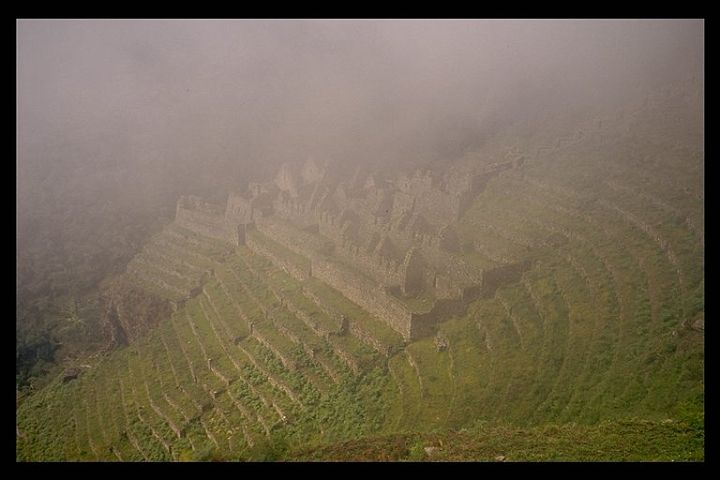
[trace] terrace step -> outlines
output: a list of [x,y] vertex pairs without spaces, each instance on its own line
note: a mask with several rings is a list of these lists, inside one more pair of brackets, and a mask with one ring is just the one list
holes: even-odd
[[255,368],[265,376],[269,383],[283,392],[295,403],[302,407],[303,405],[296,393],[293,390],[271,373],[254,358],[254,356],[245,349],[242,344],[243,342],[237,344],[238,349],[245,355]]

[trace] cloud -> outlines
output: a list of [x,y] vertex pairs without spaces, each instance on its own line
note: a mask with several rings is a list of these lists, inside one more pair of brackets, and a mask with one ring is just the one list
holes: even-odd
[[[158,171],[156,180],[191,185],[194,179],[214,176],[229,184],[228,171],[239,184],[252,175],[268,175],[279,161],[305,158],[312,155],[349,163],[419,162],[425,159],[458,156],[506,123],[538,121],[554,111],[575,107],[600,108],[624,102],[656,85],[691,72],[702,73],[704,26],[702,20],[610,21],[451,20],[385,21],[338,20],[124,21],[22,20],[18,22],[18,110],[19,166],[29,187],[37,170],[52,168],[50,161],[76,165],[83,162],[104,169],[109,157],[143,176]],[[67,145],[67,153],[58,158],[57,144]]]

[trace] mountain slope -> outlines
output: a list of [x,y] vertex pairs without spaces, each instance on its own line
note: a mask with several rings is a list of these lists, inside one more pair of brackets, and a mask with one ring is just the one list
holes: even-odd
[[[473,261],[491,263],[527,260],[529,267],[518,280],[470,302],[465,312],[438,323],[436,335],[409,340],[329,286],[312,278],[300,280],[283,266],[302,264],[303,257],[255,232],[266,253],[203,236],[174,224],[158,234],[130,264],[124,279],[172,305],[173,313],[130,344],[92,361],[77,379],[64,382],[61,377],[17,406],[17,460],[121,460],[254,459],[274,451],[297,451],[304,445],[332,444],[384,435],[413,435],[455,431],[483,422],[505,422],[538,437],[547,425],[557,425],[567,438],[589,434],[594,440],[615,435],[613,424],[627,427],[629,439],[659,431],[673,446],[668,454],[638,447],[616,458],[667,459],[698,438],[685,421],[702,424],[704,381],[704,231],[701,97],[686,87],[662,92],[613,115],[569,122],[559,119],[546,131],[517,144],[526,164],[493,177],[464,213],[456,225],[459,244],[473,246]],[[517,459],[606,459],[618,452],[595,456],[579,448],[567,454],[528,451]],[[484,155],[494,155],[496,144],[458,161],[471,165]],[[299,458],[349,458],[331,446],[319,456],[299,454]],[[496,450],[470,449],[463,458],[490,459]],[[522,436],[514,433],[503,438],[514,446]],[[699,448],[681,459],[701,459]]]

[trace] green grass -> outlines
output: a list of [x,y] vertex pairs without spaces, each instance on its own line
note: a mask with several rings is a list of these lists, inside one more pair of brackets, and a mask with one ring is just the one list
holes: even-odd
[[[664,138],[618,140],[606,135],[531,157],[523,171],[508,171],[491,181],[456,226],[463,246],[480,245],[479,252],[463,254],[479,266],[529,258],[532,263],[519,282],[499,288],[493,297],[474,300],[462,316],[444,319],[437,325],[449,346],[438,352],[431,337],[407,343],[389,326],[315,278],[300,282],[261,255],[172,226],[154,238],[143,255],[149,276],[135,283],[160,298],[175,299],[196,280],[203,280],[206,293],[192,299],[130,346],[76,362],[83,365],[81,377],[64,385],[58,377],[17,403],[17,460],[152,460],[194,459],[245,460],[496,460],[608,460],[695,461],[704,459],[704,334],[691,327],[704,313],[704,212],[696,190],[701,169],[693,156],[674,156],[672,148],[662,148]],[[279,258],[306,269],[310,260],[255,230],[248,233]],[[356,335],[338,335],[341,315],[347,317]],[[413,310],[427,307],[421,298],[402,299]],[[268,342],[268,347],[250,336],[250,321]],[[648,166],[633,163],[645,148]],[[152,278],[165,279],[170,289],[152,283]],[[537,137],[535,147],[555,142]],[[170,422],[184,431],[179,439]]]
[[427,294],[423,294],[414,296],[396,295],[392,296],[402,304],[410,311],[414,313],[426,313],[430,311],[434,304],[434,298]]
[[[610,237],[594,236],[590,245],[574,239],[554,249],[537,246],[538,260],[518,284],[499,289],[495,298],[476,300],[465,315],[439,325],[451,344],[445,352],[437,352],[431,338],[418,340],[392,356],[384,368],[377,353],[354,337],[330,337],[330,345],[278,302],[271,287],[317,320],[327,315],[301,291],[306,287],[327,307],[346,315],[382,341],[403,348],[398,336],[344,297],[316,280],[300,283],[260,258],[242,250],[225,266],[214,266],[221,283],[211,280],[205,287],[212,302],[204,295],[192,300],[134,347],[113,352],[79,380],[63,386],[58,380],[18,408],[18,459],[116,459],[115,452],[125,459],[167,460],[208,455],[224,459],[256,459],[263,448],[284,443],[285,454],[299,447],[400,432],[441,436],[478,420],[512,422],[487,432],[478,426],[482,441],[466,432],[460,440],[468,445],[432,458],[443,460],[492,459],[501,453],[511,460],[700,459],[697,446],[681,453],[689,433],[667,429],[683,415],[697,418],[702,409],[702,346],[695,331],[670,334],[679,327],[662,316],[679,308],[673,296],[676,286],[665,256],[637,233],[615,223]],[[248,332],[237,308],[250,318],[276,350],[299,366],[291,373],[276,354],[252,339],[241,342],[262,368],[258,369],[233,345],[233,338]],[[651,450],[649,443],[624,445],[603,422],[639,417],[647,420],[624,424],[626,438],[637,438],[644,427],[649,438],[671,443],[671,448]],[[340,376],[337,384],[302,345],[310,345]],[[297,404],[281,389],[269,383],[265,371],[297,394],[303,406]],[[424,453],[412,442],[398,459],[424,459]],[[509,220],[533,214],[527,212],[506,217],[505,231],[518,232],[527,227]],[[221,378],[208,368],[205,354],[213,359],[215,370],[230,381],[231,398]],[[612,241],[625,234],[631,247],[620,253]],[[282,332],[260,312],[268,309],[292,337]],[[359,369],[354,375],[339,355],[347,355]],[[547,435],[548,422],[560,425],[549,430],[560,437],[550,442]],[[242,427],[256,440],[255,448],[246,443]],[[283,424],[273,403],[292,420]],[[179,440],[167,421],[184,430]],[[271,440],[257,417],[261,415],[271,432]],[[233,397],[250,413],[250,419],[236,406]],[[124,386],[125,405],[120,399],[120,381]],[[130,437],[140,444],[140,451],[131,443]],[[699,432],[693,441],[703,443]]]
[[250,230],[246,235],[260,244],[265,248],[269,249],[274,254],[296,265],[306,271],[310,266],[310,260],[307,258],[291,250],[280,243],[277,242],[257,230]]
[[[704,461],[704,433],[686,422],[630,420],[616,422],[606,421],[594,426],[570,424],[523,428],[507,425],[479,424],[461,432],[446,432],[427,434],[412,434],[375,437],[291,451],[286,454],[284,460],[301,461],[425,461],[536,462],[543,461],[566,462],[572,461],[599,462],[653,461],[664,462]],[[430,453],[425,452],[426,447],[430,448]]]
[[360,307],[345,297],[339,292],[333,288],[315,279],[312,278],[303,284],[304,287],[315,294],[329,309],[333,313],[344,315],[352,321],[357,322],[362,329],[366,331],[381,343],[392,347],[399,348],[403,343],[402,336],[384,322],[371,315]]

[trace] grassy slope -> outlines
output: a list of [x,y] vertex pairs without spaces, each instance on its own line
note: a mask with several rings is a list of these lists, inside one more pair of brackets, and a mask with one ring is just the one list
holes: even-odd
[[[701,158],[668,144],[661,122],[648,131],[653,112],[636,111],[608,132],[587,133],[580,141],[532,155],[523,170],[505,173],[490,183],[457,226],[463,242],[486,239],[486,253],[496,257],[524,255],[534,263],[521,282],[499,289],[494,297],[475,301],[463,317],[449,319],[440,325],[450,347],[437,353],[431,338],[415,342],[386,359],[354,336],[324,338],[281,304],[272,289],[288,297],[316,323],[331,328],[334,321],[302,293],[301,284],[271,264],[242,248],[230,255],[217,243],[174,227],[158,237],[166,252],[182,259],[187,276],[213,267],[203,294],[188,303],[136,345],[109,354],[73,382],[62,384],[59,378],[18,405],[18,460],[79,459],[171,460],[188,459],[424,459],[422,446],[441,446],[432,459],[491,460],[501,454],[512,460],[671,460],[702,460],[704,336],[693,324],[704,312],[704,244],[701,230],[703,214],[698,192]],[[330,305],[362,321],[362,311],[311,281],[306,285]],[[392,345],[398,341],[384,329],[368,321],[365,329]],[[262,338],[245,338],[253,321]],[[638,134],[626,135],[623,122],[631,122]],[[555,145],[553,139],[537,138],[536,145]]]
[[594,426],[570,424],[525,428],[506,425],[480,426],[459,432],[446,432],[431,434],[390,435],[286,452],[282,458],[289,461],[521,461],[696,461],[704,459],[704,431],[686,422],[653,422],[641,420],[606,421]]

